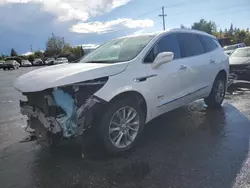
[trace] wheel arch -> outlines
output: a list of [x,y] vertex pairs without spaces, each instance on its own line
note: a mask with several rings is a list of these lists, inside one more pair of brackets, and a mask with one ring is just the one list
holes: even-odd
[[147,104],[147,103],[143,95],[137,91],[131,90],[129,91],[125,91],[121,93],[118,94],[112,98],[109,102],[115,102],[113,101],[119,100],[123,98],[131,98],[129,99],[136,101],[134,102],[138,102],[139,105],[145,116],[146,119],[148,111]]
[[226,82],[228,78],[228,75],[226,71],[226,70],[223,69],[219,71],[216,77],[216,78],[221,76],[221,77],[225,78]]

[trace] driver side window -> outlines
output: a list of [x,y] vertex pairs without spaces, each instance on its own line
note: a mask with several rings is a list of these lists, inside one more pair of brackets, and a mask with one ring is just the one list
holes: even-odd
[[174,54],[174,59],[182,58],[181,57],[180,49],[179,45],[178,40],[175,34],[169,34],[160,39],[154,46],[150,51],[146,57],[145,56],[144,62],[147,63],[152,63],[158,54],[162,52],[173,52]]

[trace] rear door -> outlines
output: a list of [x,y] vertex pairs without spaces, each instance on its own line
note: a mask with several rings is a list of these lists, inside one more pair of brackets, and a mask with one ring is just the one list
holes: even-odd
[[218,41],[216,41],[217,39],[208,36],[202,35],[197,35],[201,41],[204,47],[205,52],[204,57],[204,58],[208,59],[207,63],[206,61],[204,67],[207,69],[205,70],[209,70],[209,74],[206,74],[205,80],[206,84],[211,86],[213,83],[216,76],[220,69],[221,62],[223,62],[224,55],[222,54],[224,53],[222,49],[220,47]]
[[[205,51],[203,46],[200,40],[195,34],[191,33],[179,33],[178,32],[177,37],[179,41],[181,51],[182,61],[180,69],[182,71],[181,78],[181,84],[182,96],[184,97],[189,96],[190,100],[194,100],[198,99],[203,91],[207,86],[207,84],[206,80],[209,74],[210,74],[209,71],[208,66],[206,66],[209,60],[208,56],[204,55]],[[194,98],[190,97],[190,96],[194,96]]]

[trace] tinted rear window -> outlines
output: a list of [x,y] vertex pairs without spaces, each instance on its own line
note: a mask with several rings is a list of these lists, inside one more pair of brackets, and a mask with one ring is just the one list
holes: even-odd
[[199,55],[204,53],[205,51],[203,46],[200,40],[196,35],[189,33],[179,33],[177,35],[179,42],[182,57],[189,57]]
[[201,41],[204,47],[205,52],[210,52],[216,49],[218,46],[214,41],[213,39],[207,36],[201,35],[197,35]]

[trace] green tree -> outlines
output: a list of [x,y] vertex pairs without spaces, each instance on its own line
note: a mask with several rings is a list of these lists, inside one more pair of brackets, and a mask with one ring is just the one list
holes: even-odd
[[43,54],[43,52],[39,51],[38,51],[34,52],[35,59],[36,58],[41,58]]
[[192,23],[194,24],[190,27],[193,29],[200,30],[206,32],[210,34],[212,34],[212,33],[217,31],[217,27],[215,23],[216,22],[210,21],[209,22],[203,19],[202,19],[198,22]]
[[250,46],[250,35],[248,35],[244,40],[243,42],[248,46]]
[[10,56],[14,57],[12,56],[17,56],[17,53],[12,47],[10,55]]
[[36,57],[32,54],[30,55],[28,55],[27,58],[30,62],[33,62],[35,58]]
[[67,46],[68,46],[70,45],[66,43],[64,39],[64,37],[57,36],[53,33],[52,32],[52,36],[48,38],[48,39],[46,43],[46,49],[44,54],[46,55],[44,56],[56,56],[63,52],[63,49]]
[[230,27],[228,31],[228,36],[231,37],[233,36],[234,32],[233,24],[231,23]]
[[185,29],[187,29],[187,27],[182,24],[181,23],[180,28]]

